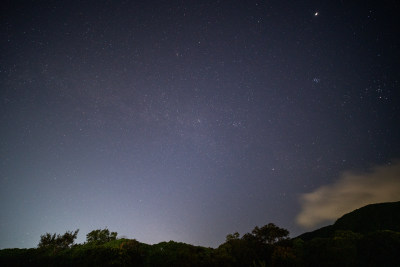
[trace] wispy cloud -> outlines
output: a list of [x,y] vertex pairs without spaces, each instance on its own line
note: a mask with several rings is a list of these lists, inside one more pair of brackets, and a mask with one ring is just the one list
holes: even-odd
[[302,207],[300,212],[296,219],[298,224],[306,228],[311,228],[321,223],[335,220],[345,214],[368,204],[383,202],[400,201],[400,161],[398,160],[389,165],[382,165],[373,167],[367,172],[362,173],[358,172],[344,172],[341,176],[338,181],[330,185],[323,186],[310,193],[301,195],[301,203]]

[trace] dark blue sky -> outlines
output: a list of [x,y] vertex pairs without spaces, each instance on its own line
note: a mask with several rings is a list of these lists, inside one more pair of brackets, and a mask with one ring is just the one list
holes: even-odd
[[171,240],[214,247],[224,242],[226,234],[238,231],[243,234],[271,222],[288,229],[293,237],[305,230],[295,222],[301,208],[300,197],[324,185],[335,183],[342,173],[350,170],[365,172],[372,166],[389,164],[400,155],[400,88],[399,15],[400,7],[398,1],[7,1],[2,4],[0,19],[0,248],[37,246],[41,234],[80,229],[78,242],[83,242],[88,231],[106,227],[123,235],[149,244]]

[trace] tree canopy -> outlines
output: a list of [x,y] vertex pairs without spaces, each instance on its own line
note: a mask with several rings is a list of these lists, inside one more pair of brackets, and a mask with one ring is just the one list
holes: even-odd
[[216,249],[197,246],[172,241],[149,245],[133,239],[122,238],[117,239],[117,233],[104,229],[93,230],[87,236],[87,242],[83,244],[73,244],[79,230],[73,232],[69,231],[62,235],[46,233],[40,237],[39,249],[6,249],[0,250],[0,266],[145,266],[225,266],[229,267],[250,266],[376,266],[380,265],[389,266],[397,266],[400,261],[400,233],[389,230],[381,230],[370,232],[366,234],[357,233],[350,230],[336,230],[333,236],[319,236],[307,241],[299,238],[289,239],[287,230],[270,223],[261,227],[256,226],[252,231],[241,236],[238,232],[227,235],[226,242],[222,244]]
[[111,241],[116,240],[117,236],[117,232],[111,232],[106,228],[104,229],[100,229],[94,230],[87,234],[86,237],[87,243],[103,244],[108,242]]
[[257,226],[253,229],[252,233],[253,235],[259,242],[267,244],[273,244],[280,241],[287,239],[289,234],[289,231],[283,228],[281,228],[272,223],[270,223],[260,228]]
[[54,233],[54,234],[47,233],[43,235],[40,236],[40,241],[38,245],[39,248],[43,248],[64,249],[69,248],[73,245],[74,241],[77,237],[77,235],[79,231],[79,229],[78,228],[75,232],[69,231],[68,231],[62,235]]

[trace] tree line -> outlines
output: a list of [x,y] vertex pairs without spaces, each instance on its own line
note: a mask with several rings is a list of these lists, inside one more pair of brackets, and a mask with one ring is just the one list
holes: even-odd
[[[73,231],[68,231],[62,235],[54,233],[54,234],[47,233],[40,236],[40,241],[38,245],[38,249],[51,249],[55,251],[70,248],[72,247],[79,231],[79,229],[75,230],[77,231],[71,232]],[[117,232],[111,232],[106,228],[104,229],[100,229],[92,231],[86,235],[86,243],[100,245],[117,239]]]
[[330,237],[316,237],[309,240],[303,240],[299,238],[289,238],[289,231],[270,223],[261,227],[256,226],[252,231],[241,236],[238,232],[227,235],[225,242],[215,249],[171,241],[150,245],[140,242],[134,239],[118,238],[116,232],[111,232],[107,228],[94,230],[86,234],[86,242],[79,244],[74,243],[79,230],[68,231],[62,235],[48,233],[41,235],[38,247],[33,249],[6,249],[0,250],[0,266],[225,266],[229,267],[244,266],[384,266],[400,266],[400,232],[384,230],[362,234],[347,230],[338,230]]

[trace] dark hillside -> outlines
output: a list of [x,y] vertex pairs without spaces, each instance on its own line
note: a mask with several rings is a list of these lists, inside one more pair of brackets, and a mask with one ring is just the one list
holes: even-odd
[[311,232],[305,233],[297,237],[303,240],[310,240],[317,237],[324,238],[332,237],[337,230],[349,230],[356,233],[366,234],[366,233],[383,230],[389,230],[397,232],[400,232],[400,201],[398,202],[393,202],[373,204],[362,207],[342,216],[332,225],[321,228]]
[[396,267],[400,266],[400,213],[400,202],[369,205],[344,215],[333,224],[302,235],[294,239],[288,239],[289,231],[270,223],[262,227],[256,226],[251,233],[246,233],[241,238],[239,233],[228,234],[225,242],[215,249],[171,241],[151,245],[140,242],[134,239],[116,239],[116,232],[110,232],[106,229],[95,230],[86,235],[88,242],[81,244],[69,244],[62,246],[65,238],[79,231],[67,232],[63,235],[49,234],[42,235],[38,248],[26,249],[6,249],[0,250],[0,266],[140,266],[147,267],[158,266],[197,266],[201,267],[224,266],[230,267],[253,266],[374,266]]
[[372,204],[356,210],[345,215],[340,218],[335,222],[334,227],[338,230],[350,230],[354,232],[362,233],[362,234],[375,231],[382,230],[389,230],[393,231],[400,232],[400,201],[398,202]]

